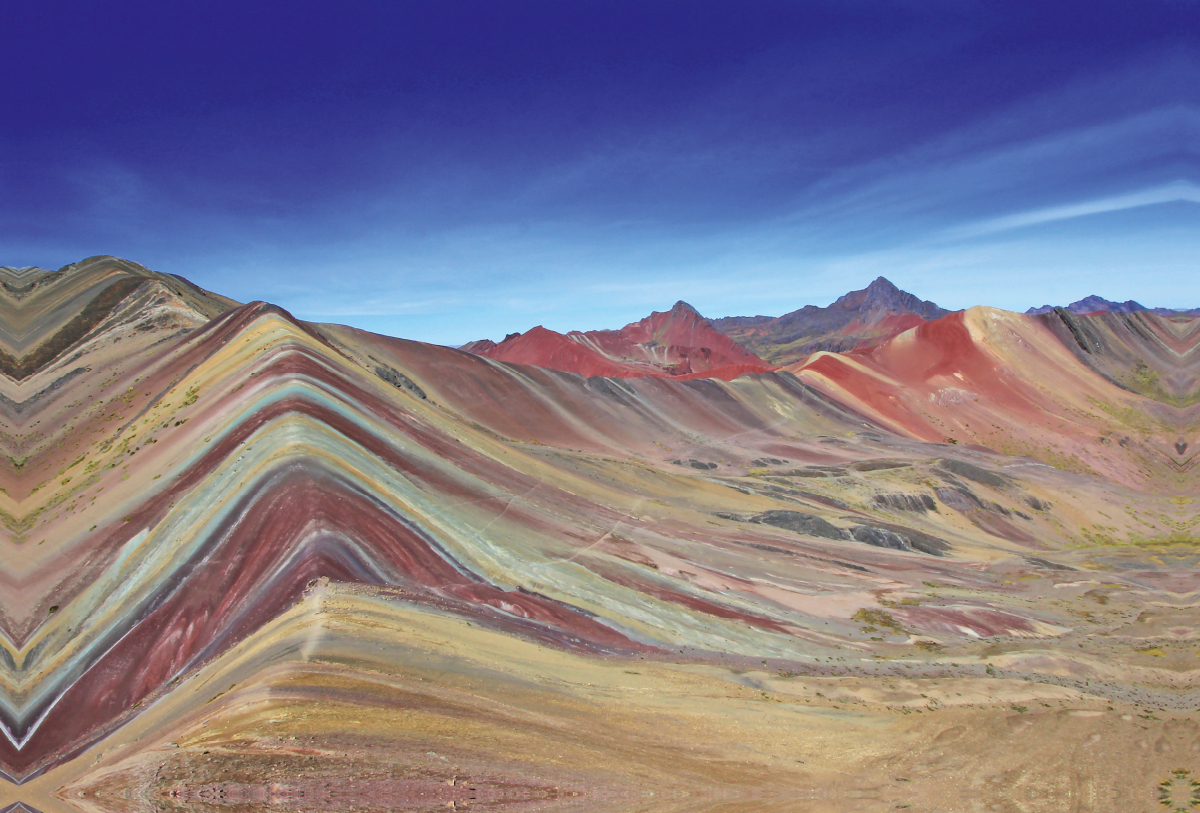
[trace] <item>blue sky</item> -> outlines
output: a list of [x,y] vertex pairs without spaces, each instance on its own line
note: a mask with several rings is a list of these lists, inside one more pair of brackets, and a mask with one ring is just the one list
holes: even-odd
[[988,304],[1020,310],[1095,294],[1156,305],[1200,306],[1200,6],[1188,0],[1125,2],[707,2],[515,0],[353,3],[98,3],[38,3],[7,15],[0,143],[0,264],[55,267],[97,253],[117,254],[243,300],[269,299],[305,318],[347,323],[394,335],[452,344],[541,325],[561,330],[616,327],[684,298],[708,316],[782,313],[810,303],[822,304],[881,275],[948,308]]

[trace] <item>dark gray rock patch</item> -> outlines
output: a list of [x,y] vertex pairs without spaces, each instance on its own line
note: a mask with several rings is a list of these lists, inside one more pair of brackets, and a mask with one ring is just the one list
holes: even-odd
[[846,539],[844,531],[826,520],[816,516],[795,511],[785,510],[771,510],[750,518],[750,522],[768,525],[815,537],[831,539]]
[[427,400],[427,394],[409,378],[395,369],[389,366],[378,365],[375,369],[375,374],[383,380],[421,400]]
[[955,510],[962,511],[982,507],[982,503],[972,492],[964,488],[939,488],[935,492],[938,500],[947,506]]
[[850,468],[856,471],[865,472],[903,468],[909,468],[911,464],[896,461],[878,460],[873,461],[861,461],[850,464]]
[[858,525],[850,529],[851,536],[857,541],[879,547],[910,551],[914,550],[935,556],[942,556],[951,548],[947,542],[931,535],[905,527],[881,524],[876,526]]
[[957,459],[947,458],[939,462],[939,468],[991,488],[1003,488],[1010,484],[1010,479],[1006,476]]

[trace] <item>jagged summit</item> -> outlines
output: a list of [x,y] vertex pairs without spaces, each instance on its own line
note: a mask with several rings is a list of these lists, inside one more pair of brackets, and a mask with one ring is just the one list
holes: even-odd
[[864,289],[847,293],[835,300],[834,305],[873,302],[885,303],[896,299],[901,296],[910,296],[914,301],[916,298],[900,289],[884,276],[879,276]]
[[810,305],[779,317],[728,317],[711,321],[713,326],[765,359],[782,364],[793,362],[817,350],[850,350],[865,343],[877,343],[921,322],[939,318],[950,312],[901,289],[881,275],[863,289],[849,292],[825,308]]
[[688,303],[682,300],[678,300],[670,310],[669,313],[674,314],[689,314],[694,316],[703,318],[697,309],[696,309]]
[[921,300],[914,295],[900,289],[884,277],[880,276],[864,289],[847,293],[830,305],[828,310],[839,309],[857,311],[860,318],[888,313],[919,315],[926,319],[939,318],[949,312],[929,301]]

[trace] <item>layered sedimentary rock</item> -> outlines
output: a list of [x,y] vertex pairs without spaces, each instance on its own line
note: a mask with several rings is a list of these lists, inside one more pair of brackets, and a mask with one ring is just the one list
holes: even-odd
[[1199,746],[1196,611],[1200,599],[1193,462],[1200,430],[1187,377],[1198,332],[1188,322],[1138,314],[1066,321],[979,308],[923,323],[878,346],[844,354],[822,353],[786,370],[721,378],[583,376],[329,325],[303,323],[267,303],[240,304],[124,261],[97,257],[58,272],[5,269],[0,540],[0,800],[44,811],[196,809],[814,810],[923,809],[1135,810],[1184,791]]
[[1176,406],[1188,406],[1200,399],[1200,336],[1200,320],[1176,314],[1165,315],[1144,310],[1131,313],[1107,312],[1081,316],[1060,309],[1039,317],[1082,362],[1118,386]]

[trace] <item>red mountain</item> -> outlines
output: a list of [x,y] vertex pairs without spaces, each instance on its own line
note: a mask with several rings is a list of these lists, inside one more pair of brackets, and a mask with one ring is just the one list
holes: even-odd
[[532,365],[590,376],[622,377],[660,376],[731,379],[748,372],[764,372],[773,369],[771,365],[713,328],[709,322],[691,306],[681,301],[668,312],[656,312],[619,330],[575,331],[563,334],[538,326],[523,334],[511,334],[498,344],[487,339],[465,344],[461,349],[496,360]]

